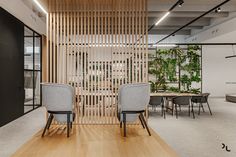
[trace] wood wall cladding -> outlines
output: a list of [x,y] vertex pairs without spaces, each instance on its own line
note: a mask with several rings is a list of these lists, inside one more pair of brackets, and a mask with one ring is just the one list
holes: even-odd
[[75,87],[78,100],[77,123],[84,124],[113,124],[117,122],[117,95],[120,85],[129,83],[148,82],[147,25],[147,0],[70,0],[59,1],[51,0],[46,2],[48,2],[49,13],[47,19],[47,42],[48,58],[47,62],[48,68],[48,82],[59,83],[65,83],[70,84]]

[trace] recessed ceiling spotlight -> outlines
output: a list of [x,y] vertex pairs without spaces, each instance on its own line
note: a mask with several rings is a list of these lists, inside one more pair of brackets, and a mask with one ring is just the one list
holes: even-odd
[[219,6],[215,11],[216,13],[221,12],[221,8]]
[[179,0],[179,7],[182,7],[183,3],[184,5],[184,0]]

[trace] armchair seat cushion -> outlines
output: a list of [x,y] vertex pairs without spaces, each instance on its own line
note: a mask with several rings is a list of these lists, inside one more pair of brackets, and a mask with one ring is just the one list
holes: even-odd
[[[137,120],[138,119],[138,115],[140,114],[126,114],[126,122],[133,122]],[[123,114],[119,112],[118,112],[117,116],[119,121],[122,122],[123,122]]]
[[[67,121],[67,115],[65,114],[53,114],[53,115],[55,118],[57,122],[62,123],[66,123]],[[74,113],[70,115],[70,122],[73,122],[75,118],[75,113]]]

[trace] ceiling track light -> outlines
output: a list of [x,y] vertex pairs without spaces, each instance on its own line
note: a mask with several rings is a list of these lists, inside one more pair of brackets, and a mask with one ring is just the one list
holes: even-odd
[[148,29],[148,33],[150,31],[162,21],[170,14],[170,12],[174,10],[178,5],[182,5],[184,2],[184,0],[179,0],[173,5],[172,6],[168,11],[160,20],[155,23],[153,23]]
[[151,46],[156,47],[158,48],[159,47],[177,47],[179,45],[173,44],[155,44]]
[[37,0],[33,0],[36,5],[46,14],[49,14],[47,12],[43,7]]
[[155,26],[159,25],[170,13],[169,10],[168,12],[163,15],[165,16],[160,17],[162,18],[158,20],[155,24]]
[[182,7],[183,3],[184,5],[184,0],[179,0],[179,2],[178,6],[181,7]]

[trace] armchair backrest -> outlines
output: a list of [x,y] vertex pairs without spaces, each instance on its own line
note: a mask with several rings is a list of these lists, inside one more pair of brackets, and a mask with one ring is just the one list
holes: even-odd
[[162,105],[164,100],[163,101],[163,97],[159,96],[152,96],[151,95],[149,104],[152,106]]
[[135,84],[127,84],[123,85],[120,87],[118,99],[119,99],[118,108],[120,108],[121,111],[138,111],[145,110],[149,102],[150,96],[150,85],[147,83],[137,83]]
[[192,100],[191,98],[192,102],[199,103],[207,103],[209,95],[211,94],[209,93],[203,93],[201,94],[196,96],[192,96]]
[[189,96],[180,96],[173,98],[173,102],[174,104],[183,105],[189,105],[190,103],[190,101],[191,97]]
[[46,83],[42,83],[42,103],[46,108],[49,111],[72,111],[74,103],[75,98],[75,94],[74,89],[72,86],[64,84]]
[[210,93],[202,93],[203,100],[202,98],[202,103],[206,103],[208,100],[208,96],[209,98]]

